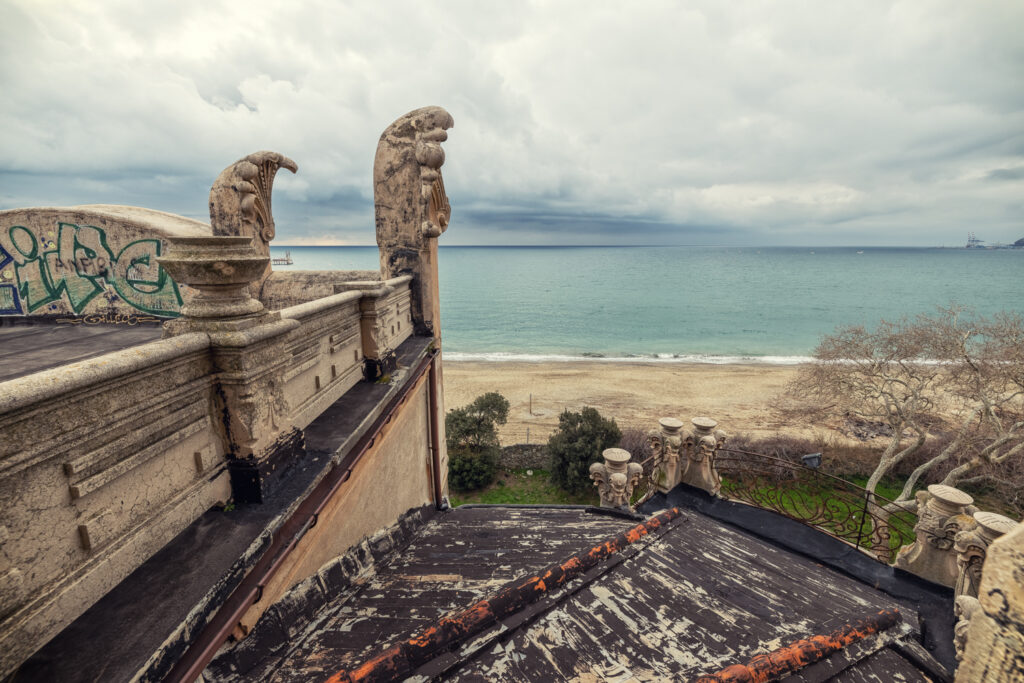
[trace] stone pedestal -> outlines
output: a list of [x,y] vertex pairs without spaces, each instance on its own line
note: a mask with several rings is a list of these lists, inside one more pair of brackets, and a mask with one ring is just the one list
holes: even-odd
[[214,368],[217,374],[219,404],[213,413],[223,415],[223,435],[232,481],[233,497],[236,502],[261,502],[266,494],[265,480],[280,460],[301,450],[301,438],[290,422],[290,410],[283,393],[284,371],[290,355],[285,352],[285,335],[300,324],[295,320],[281,320],[279,313],[266,311],[262,304],[251,296],[250,285],[262,276],[270,258],[254,250],[251,236],[207,236],[170,239],[171,248],[159,262],[178,283],[188,286],[194,294],[183,307],[181,317],[164,324],[164,336],[169,337],[188,332],[201,332],[209,335]]
[[954,537],[964,522],[959,518],[973,501],[971,496],[953,487],[935,484],[927,487],[927,496],[918,506],[918,521],[914,528],[916,538],[915,543],[902,549],[896,559],[895,566],[939,584],[954,587],[957,582],[958,570],[956,562],[956,554],[953,549]]
[[637,463],[630,462],[632,456],[628,451],[618,448],[610,448],[602,452],[604,463],[593,463],[590,468],[590,475],[598,489],[601,507],[628,508],[631,495],[642,478],[643,467]]

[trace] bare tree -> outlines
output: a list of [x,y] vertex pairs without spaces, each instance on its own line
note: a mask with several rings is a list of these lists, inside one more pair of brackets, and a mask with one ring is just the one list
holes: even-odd
[[905,483],[898,500],[909,500],[922,476],[949,460],[954,464],[941,483],[951,485],[980,481],[995,476],[999,464],[1024,454],[1024,322],[1019,315],[1003,313],[989,319],[968,315],[960,308],[948,308],[935,315],[892,323],[882,322],[875,330],[849,326],[823,338],[814,354],[816,361],[802,369],[786,392],[812,414],[837,416],[885,425],[888,441],[865,487],[873,492],[883,477],[916,452],[935,434],[939,414],[953,418],[954,426],[942,428],[950,438],[944,449],[915,468]]

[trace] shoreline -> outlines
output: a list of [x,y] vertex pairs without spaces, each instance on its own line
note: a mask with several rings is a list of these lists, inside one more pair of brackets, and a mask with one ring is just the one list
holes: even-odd
[[578,410],[587,405],[598,409],[603,416],[614,418],[622,429],[637,428],[645,431],[658,427],[659,417],[675,417],[687,423],[696,416],[711,417],[727,433],[766,437],[783,431],[793,435],[808,436],[828,431],[814,426],[785,424],[771,406],[797,374],[800,364],[659,362],[651,359],[586,359],[570,361],[532,361],[516,360],[488,361],[452,359],[446,354],[443,366],[446,410],[465,405],[483,393],[497,391],[510,401],[509,422],[498,430],[503,445],[545,442],[558,423],[558,416],[564,409]]

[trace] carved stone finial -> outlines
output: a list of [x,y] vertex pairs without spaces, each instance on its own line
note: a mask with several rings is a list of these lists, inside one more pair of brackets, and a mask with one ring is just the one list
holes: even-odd
[[716,496],[721,489],[721,481],[715,466],[715,457],[718,451],[725,442],[726,438],[725,433],[720,430],[715,433],[716,421],[706,417],[697,417],[690,420],[694,427],[690,442],[690,446],[687,450],[688,461],[681,477],[681,481],[690,485],[704,490]]
[[942,485],[930,485],[927,489],[927,497],[921,496],[918,508],[918,521],[914,528],[916,539],[912,545],[902,548],[896,558],[895,566],[939,584],[954,587],[957,581],[958,573],[956,554],[953,550],[954,536],[972,521],[965,513],[973,501],[971,496],[953,487]]
[[681,432],[683,422],[675,418],[666,417],[659,420],[660,430],[651,430],[648,434],[648,440],[654,457],[653,468],[653,477],[659,491],[666,492],[672,489],[679,482],[682,468],[686,464],[680,462],[680,457],[685,457],[684,452],[685,443]]
[[602,452],[604,463],[593,463],[590,468],[591,477],[598,489],[601,507],[628,508],[630,498],[635,488],[639,484],[643,469],[640,464],[630,462],[631,456],[628,451],[618,448],[610,448]]
[[418,334],[436,333],[438,317],[436,271],[436,238],[447,229],[451,212],[440,169],[446,159],[441,145],[447,138],[447,131],[455,125],[451,116],[444,108],[433,106],[415,110],[399,118],[384,131],[378,144],[374,165],[374,189],[377,241],[380,251],[382,277],[386,279],[408,274],[414,275],[412,312],[414,325]]
[[954,537],[954,549],[956,556],[958,575],[955,587],[955,596],[963,595],[977,597],[982,575],[982,569],[989,545],[996,539],[1013,529],[1016,523],[1011,519],[995,513],[982,511],[974,514],[973,519],[976,523],[970,526],[965,525]]
[[223,170],[212,186],[209,201],[211,223],[214,235],[245,235],[259,238],[254,244],[261,253],[269,254],[269,242],[275,237],[275,226],[271,209],[271,198],[274,179],[279,168],[285,168],[294,173],[299,169],[294,161],[276,152],[261,151],[246,156]]

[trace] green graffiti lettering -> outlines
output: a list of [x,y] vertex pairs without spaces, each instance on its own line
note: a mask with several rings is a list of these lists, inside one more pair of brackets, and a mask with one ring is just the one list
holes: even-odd
[[134,307],[147,312],[160,315],[177,315],[182,303],[181,297],[176,285],[159,265],[156,260],[160,253],[161,242],[155,239],[147,239],[130,243],[123,248],[114,261],[112,276],[108,279],[121,297]]
[[[94,276],[80,272],[77,255],[81,252],[84,259],[95,259],[98,255],[95,251],[79,244],[78,235],[82,229],[72,224],[60,223],[56,250],[44,252],[43,257],[46,266],[45,270],[49,280],[48,284],[52,294],[59,299],[61,292],[65,292],[74,312],[81,313],[92,299],[103,291],[103,287]],[[109,257],[109,250],[103,252]]]

